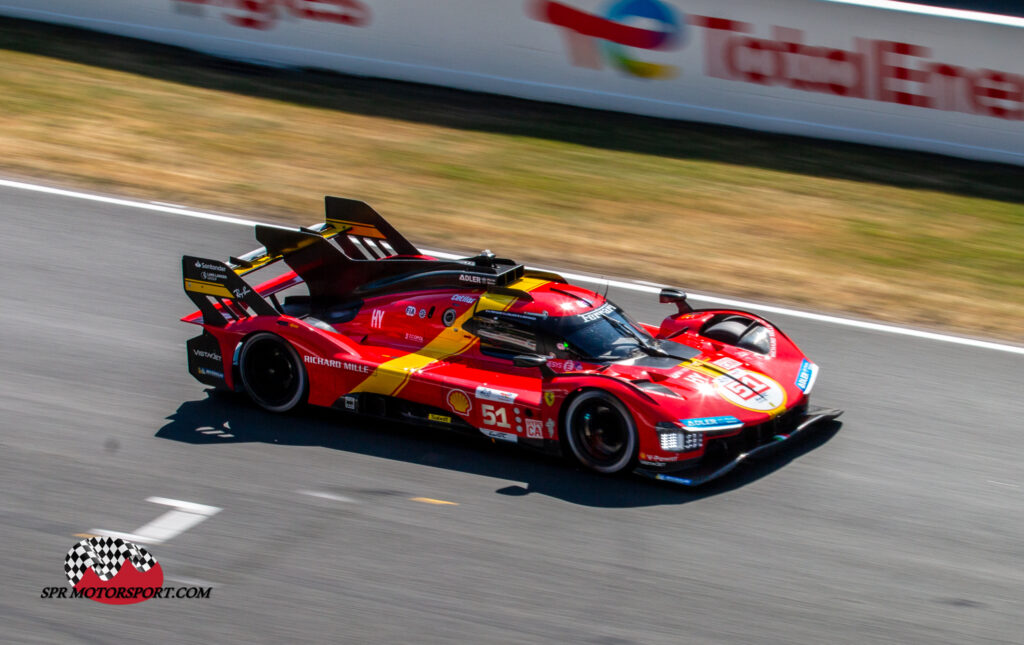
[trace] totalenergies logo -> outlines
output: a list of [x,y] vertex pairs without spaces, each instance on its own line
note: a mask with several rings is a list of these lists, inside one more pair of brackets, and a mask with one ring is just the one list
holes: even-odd
[[638,59],[635,50],[669,51],[680,47],[684,42],[685,18],[671,7],[657,0],[615,0],[600,15],[589,13],[552,0],[533,0],[528,6],[528,11],[536,19],[564,29],[573,65],[600,69],[602,57],[614,67],[632,76],[651,79],[664,79],[676,77],[680,71],[676,66]]

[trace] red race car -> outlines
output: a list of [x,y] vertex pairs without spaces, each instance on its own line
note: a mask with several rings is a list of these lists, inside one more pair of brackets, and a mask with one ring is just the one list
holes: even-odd
[[[568,453],[589,469],[608,474],[630,471],[681,484],[696,485],[724,474],[748,457],[786,441],[817,422],[837,418],[841,411],[809,407],[808,401],[818,370],[786,335],[758,315],[732,310],[692,310],[682,290],[664,289],[659,300],[678,308],[657,327],[639,323],[602,295],[569,283],[557,274],[531,269],[489,253],[453,261],[425,256],[364,202],[326,197],[326,222],[307,229],[256,225],[255,236],[264,247],[225,261],[183,256],[184,289],[199,309],[182,320],[203,326],[203,333],[187,342],[189,372],[203,384],[244,392],[267,411],[284,412],[305,402],[356,413],[469,432],[553,453]],[[245,278],[281,259],[290,270],[253,287]]]

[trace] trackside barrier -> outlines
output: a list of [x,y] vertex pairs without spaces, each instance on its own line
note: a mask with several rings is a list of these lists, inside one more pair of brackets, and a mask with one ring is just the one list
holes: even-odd
[[278,65],[312,67],[625,112],[919,150],[1024,165],[1024,20],[962,11],[923,8],[882,0],[762,0],[755,3],[727,0],[359,0],[0,0],[0,14],[72,25],[186,47],[226,57]]

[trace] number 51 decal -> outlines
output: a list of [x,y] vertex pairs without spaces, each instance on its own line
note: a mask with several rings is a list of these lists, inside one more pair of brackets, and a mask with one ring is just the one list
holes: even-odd
[[507,409],[503,407],[497,407],[491,404],[481,404],[481,411],[484,425],[493,426],[504,428],[510,428],[507,417]]

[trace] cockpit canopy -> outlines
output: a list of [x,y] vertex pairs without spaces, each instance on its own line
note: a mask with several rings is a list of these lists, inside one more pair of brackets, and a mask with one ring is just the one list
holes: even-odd
[[607,301],[596,308],[576,314],[555,316],[548,313],[525,313],[491,310],[478,312],[465,324],[465,329],[481,338],[481,350],[492,355],[506,356],[518,354],[535,353],[595,362],[607,362],[631,358],[642,353],[644,346],[655,342],[650,334],[614,303]]

